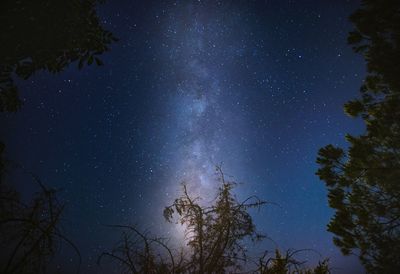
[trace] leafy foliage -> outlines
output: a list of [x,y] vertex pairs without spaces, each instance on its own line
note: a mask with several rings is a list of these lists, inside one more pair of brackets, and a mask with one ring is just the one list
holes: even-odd
[[400,118],[400,72],[398,64],[400,60],[400,2],[388,0],[382,1],[363,0],[361,8],[354,13],[350,18],[355,25],[356,30],[350,33],[348,41],[353,47],[355,51],[363,54],[367,63],[368,74],[361,89],[361,99],[351,101],[345,105],[345,110],[350,116],[363,118],[366,126],[366,133],[357,137],[349,135],[346,137],[349,144],[348,150],[329,145],[319,150],[317,161],[320,167],[316,174],[326,183],[329,192],[328,196],[330,205],[336,211],[327,229],[335,234],[334,241],[341,249],[344,254],[357,253],[368,271],[372,273],[395,273],[400,267]]
[[44,70],[54,73],[60,72],[71,63],[77,61],[79,68],[94,63],[102,65],[99,55],[109,50],[108,46],[116,39],[111,32],[104,30],[96,13],[96,4],[104,1],[92,0],[73,0],[67,1],[57,0],[49,1],[41,0],[37,1],[23,0],[18,1],[12,0],[5,0],[0,3],[0,39],[1,43],[0,58],[0,111],[16,112],[21,105],[17,88],[14,83],[13,75],[26,80],[37,71]]

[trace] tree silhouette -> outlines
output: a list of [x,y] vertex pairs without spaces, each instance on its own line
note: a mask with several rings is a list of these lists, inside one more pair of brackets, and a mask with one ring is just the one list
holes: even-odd
[[98,56],[108,50],[108,46],[116,39],[111,32],[105,30],[101,25],[96,13],[96,4],[104,1],[92,0],[72,0],[68,1],[58,0],[47,1],[43,0],[34,1],[26,0],[4,0],[0,4],[0,110],[13,112],[18,110],[21,104],[16,86],[13,80],[13,75],[26,80],[37,71],[44,70],[54,73],[60,72],[72,62],[77,61],[79,68],[94,63],[101,66],[102,62]]
[[396,273],[400,267],[400,117],[400,72],[398,64],[400,60],[400,2],[387,0],[383,1],[363,0],[361,8],[354,13],[350,18],[355,25],[356,30],[350,33],[348,41],[353,47],[356,52],[362,53],[366,60],[368,73],[361,89],[361,98],[348,102],[345,106],[345,112],[353,117],[360,117],[365,121],[366,131],[362,136],[346,136],[349,146],[347,150],[330,145],[320,149],[317,161],[320,167],[316,174],[327,184],[330,206],[336,211],[328,226],[328,230],[335,234],[334,241],[341,249],[344,254],[357,253],[369,273]]
[[[77,253],[80,259],[80,254],[78,248],[65,236],[60,227],[60,220],[64,206],[57,198],[57,194],[56,190],[46,187],[35,174],[25,171],[22,167],[6,161],[3,157],[3,152],[4,146],[0,145],[0,254],[0,272],[5,274],[20,273],[45,273],[50,258],[54,256],[57,247],[61,241],[65,242],[71,246]],[[39,187],[39,191],[35,194],[32,200],[28,203],[22,200],[20,196],[11,183],[7,180],[6,171],[13,167],[23,171],[29,175]]]
[[247,257],[247,251],[243,242],[247,237],[254,241],[262,239],[264,236],[256,232],[256,229],[248,210],[252,208],[259,208],[267,203],[261,200],[257,196],[252,196],[240,203],[232,193],[232,189],[235,185],[234,182],[225,180],[224,175],[220,167],[217,167],[221,186],[219,187],[215,203],[209,206],[202,206],[201,201],[199,197],[191,197],[188,193],[186,185],[183,183],[183,195],[175,200],[173,204],[165,208],[164,212],[164,216],[167,221],[173,220],[173,214],[176,213],[178,217],[178,222],[185,225],[185,236],[187,243],[191,250],[190,261],[192,265],[189,267],[191,273],[220,273],[227,269],[234,270],[239,270],[241,261],[246,261]]
[[178,225],[183,225],[185,229],[184,246],[179,249],[168,247],[168,239],[151,236],[149,232],[142,233],[133,226],[116,225],[112,226],[123,230],[121,239],[111,251],[102,253],[99,259],[99,263],[107,257],[117,262],[121,267],[122,273],[196,273],[200,274],[207,273],[246,273],[279,274],[287,273],[308,274],[324,274],[329,273],[327,261],[323,261],[314,269],[307,269],[303,267],[304,262],[297,261],[293,256],[300,251],[288,251],[283,257],[278,250],[273,258],[266,252],[258,260],[249,255],[249,251],[246,246],[251,241],[261,240],[265,237],[257,232],[251,216],[248,210],[254,208],[258,209],[268,203],[255,196],[250,197],[241,202],[236,198],[232,191],[236,184],[232,181],[226,180],[221,168],[217,167],[218,178],[220,185],[216,194],[216,198],[210,203],[206,203],[201,198],[190,194],[186,184],[182,184],[182,195],[164,209],[164,218],[169,222],[174,222]]

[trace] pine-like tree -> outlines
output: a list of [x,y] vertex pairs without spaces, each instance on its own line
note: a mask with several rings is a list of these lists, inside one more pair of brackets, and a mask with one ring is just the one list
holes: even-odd
[[325,182],[328,189],[329,204],[336,211],[328,226],[328,230],[335,234],[334,241],[344,254],[357,253],[369,273],[396,273],[400,268],[400,95],[400,22],[400,1],[392,0],[377,1],[363,0],[361,8],[350,17],[356,29],[350,33],[348,41],[356,52],[362,53],[367,63],[367,76],[361,88],[361,98],[348,102],[345,106],[345,112],[351,116],[362,118],[366,126],[366,132],[359,136],[346,135],[349,146],[348,150],[330,145],[320,149],[317,161],[320,167],[316,174]]

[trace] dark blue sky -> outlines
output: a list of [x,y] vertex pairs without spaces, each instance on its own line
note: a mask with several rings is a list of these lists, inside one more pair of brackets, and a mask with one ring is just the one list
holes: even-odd
[[[325,228],[333,212],[328,207],[325,186],[314,174],[317,168],[315,161],[318,148],[330,143],[345,146],[344,135],[362,132],[361,123],[343,114],[343,103],[357,96],[364,74],[364,62],[346,43],[347,33],[352,27],[347,18],[359,5],[359,1],[154,1],[110,1],[98,8],[104,25],[120,39],[103,58],[105,65],[101,67],[87,67],[80,71],[75,63],[61,74],[38,73],[27,81],[17,82],[25,104],[20,112],[1,116],[8,156],[39,175],[47,185],[62,188],[61,197],[67,204],[63,225],[65,231],[82,250],[84,273],[111,273],[107,267],[97,268],[96,259],[101,252],[112,247],[119,233],[101,224],[132,224],[174,237],[179,232],[163,221],[162,208],[177,197],[180,181],[187,180],[193,192],[209,199],[216,184],[213,174],[213,165],[222,163],[225,172],[244,184],[238,187],[236,193],[241,198],[254,194],[280,206],[269,206],[253,216],[256,224],[283,249],[313,249],[330,258],[334,273],[363,273],[356,257],[342,257]],[[67,250],[63,267],[75,265],[76,257]],[[305,255],[312,263],[321,258],[312,252]],[[261,248],[273,249],[275,244],[267,241]]]

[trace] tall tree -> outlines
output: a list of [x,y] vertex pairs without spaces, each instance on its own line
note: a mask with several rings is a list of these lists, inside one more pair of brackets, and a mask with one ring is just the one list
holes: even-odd
[[21,104],[16,86],[13,80],[14,76],[26,79],[37,71],[44,70],[54,73],[60,72],[72,62],[77,61],[80,69],[84,64],[90,65],[94,63],[101,66],[102,62],[98,56],[108,50],[108,46],[116,39],[111,32],[104,29],[96,13],[96,5],[102,0],[71,0],[67,1],[59,0],[48,1],[44,0],[33,1],[27,0],[2,0],[0,6],[0,111],[17,111]]
[[356,29],[349,34],[348,41],[353,47],[354,51],[363,55],[367,65],[367,76],[360,90],[361,98],[348,102],[345,106],[345,112],[353,117],[361,117],[366,124],[366,132],[359,136],[347,135],[349,149],[344,149],[330,145],[320,149],[317,162],[320,166],[316,174],[327,184],[329,204],[336,211],[328,226],[328,230],[335,234],[334,241],[344,254],[357,253],[369,273],[396,273],[400,267],[400,103],[400,31],[400,1],[394,0],[375,1],[371,0],[364,0],[360,9],[353,13],[350,18]]

